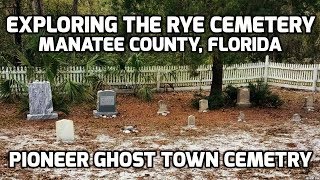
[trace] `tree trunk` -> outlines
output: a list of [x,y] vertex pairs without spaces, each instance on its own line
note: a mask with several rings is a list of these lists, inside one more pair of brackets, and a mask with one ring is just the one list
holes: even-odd
[[38,15],[44,15],[44,7],[43,0],[37,0],[37,7],[36,5],[38,12],[37,10]]
[[78,1],[80,0],[73,0],[73,7],[72,5],[73,14],[76,15],[78,14]]
[[223,63],[219,56],[219,54],[218,52],[213,54],[212,74],[212,81],[210,95],[211,96],[217,93],[222,93],[223,77]]
[[[14,37],[15,43],[19,50],[21,51],[22,47],[22,35],[18,32],[19,33],[15,33]],[[14,12],[15,10],[14,14],[17,16],[20,16],[21,14],[21,1],[19,0],[15,0],[15,7]],[[16,66],[20,65],[21,62],[20,61],[16,56],[15,58],[14,65]],[[18,22],[18,28],[19,30],[22,26],[22,24],[19,20]]]

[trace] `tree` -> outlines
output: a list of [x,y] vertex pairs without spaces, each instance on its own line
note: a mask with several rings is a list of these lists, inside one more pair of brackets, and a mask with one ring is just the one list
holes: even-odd
[[44,11],[44,7],[43,0],[36,0],[37,8],[38,11],[37,12],[38,15],[44,15],[45,14]]
[[79,0],[73,0],[73,4],[72,9],[74,15],[77,15],[78,13],[78,6]]

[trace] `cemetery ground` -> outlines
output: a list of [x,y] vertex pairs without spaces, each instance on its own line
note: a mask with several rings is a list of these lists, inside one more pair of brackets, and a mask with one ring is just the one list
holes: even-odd
[[[193,92],[174,92],[157,94],[152,102],[144,102],[130,95],[118,94],[117,101],[120,114],[117,118],[105,119],[94,119],[92,112],[96,105],[86,104],[72,108],[69,115],[59,114],[59,119],[70,119],[74,121],[76,138],[75,143],[67,144],[56,141],[55,132],[55,120],[37,121],[27,121],[25,116],[18,113],[17,104],[0,104],[0,177],[23,179],[37,178],[42,179],[54,178],[59,179],[65,178],[76,179],[183,179],[246,179],[250,178],[301,179],[320,179],[320,93],[315,93],[315,112],[307,112],[303,109],[304,97],[313,94],[310,92],[296,91],[274,88],[274,92],[278,93],[285,102],[283,106],[278,109],[258,108],[247,108],[243,109],[231,108],[210,111],[205,113],[201,113],[191,107],[190,101],[193,97]],[[226,150],[310,150],[314,152],[309,168],[297,168],[293,169],[285,168],[256,168],[252,169],[246,168],[227,168],[223,166],[216,168],[195,168],[191,169],[185,168],[180,169],[172,168],[167,169],[163,168],[159,157],[155,157],[155,167],[150,169],[140,168],[99,169],[95,168],[79,169],[67,169],[59,168],[51,169],[7,168],[7,153],[10,150],[86,150],[91,153],[98,150],[208,150],[212,151],[219,150],[221,155]],[[159,99],[167,102],[170,113],[166,116],[157,115]],[[192,114],[196,117],[196,128],[187,130],[187,117]],[[127,134],[122,132],[121,127],[134,125],[139,132]],[[302,118],[302,123],[295,123],[290,120],[294,113],[299,113]],[[238,122],[237,118],[240,111],[244,112],[247,122]]]

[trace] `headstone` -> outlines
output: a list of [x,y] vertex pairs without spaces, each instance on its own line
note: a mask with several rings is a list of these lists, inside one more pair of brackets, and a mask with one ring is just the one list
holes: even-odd
[[242,110],[241,112],[240,110],[238,118],[239,123],[241,121],[245,122],[246,120],[245,119],[245,115]]
[[249,107],[251,106],[250,99],[250,90],[247,88],[241,88],[238,90],[237,99],[237,106],[240,107]]
[[56,134],[57,140],[60,140],[64,142],[73,142],[74,140],[74,125],[72,120],[63,119],[63,120],[56,121]]
[[293,115],[292,120],[294,122],[301,122],[301,116],[300,115],[296,113],[296,114]]
[[188,117],[188,127],[195,127],[195,116],[191,115],[189,116]]
[[37,82],[29,83],[28,89],[29,97],[29,113],[27,116],[27,120],[31,120],[50,119],[56,119],[58,118],[58,114],[54,112],[53,111],[52,95],[50,83],[46,81],[44,82]]
[[165,116],[170,113],[168,110],[167,105],[163,100],[159,100],[161,101],[158,101],[159,109],[157,113],[158,115],[162,115]]
[[94,110],[93,113],[95,117],[116,117],[114,116],[118,114],[116,107],[116,95],[115,91],[111,90],[105,90],[101,91],[98,91],[97,94],[97,110]]
[[201,99],[199,102],[199,112],[207,112],[209,107],[208,102],[209,101],[205,99]]
[[314,111],[314,100],[313,96],[307,96],[309,97],[305,97],[305,102],[304,109],[306,109],[308,111]]

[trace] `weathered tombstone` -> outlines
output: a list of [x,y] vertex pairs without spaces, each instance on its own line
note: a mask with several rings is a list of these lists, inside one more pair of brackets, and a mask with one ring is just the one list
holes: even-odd
[[189,116],[188,117],[188,127],[195,127],[195,116],[191,115]]
[[201,99],[199,102],[199,112],[207,112],[209,107],[208,102],[209,101],[205,99]]
[[157,113],[158,115],[162,115],[165,116],[170,113],[168,110],[167,105],[163,100],[159,100],[161,101],[158,101],[159,109]]
[[116,107],[116,92],[112,90],[104,90],[102,91],[98,91],[97,94],[97,110],[94,110],[93,113],[95,117],[115,117],[118,113]]
[[292,120],[294,122],[301,122],[301,116],[300,115],[296,113],[296,114],[293,115]]
[[63,120],[56,121],[56,134],[57,140],[60,140],[64,142],[73,142],[74,140],[74,125],[72,120],[62,119]]
[[237,99],[237,106],[240,107],[249,107],[251,106],[250,99],[250,90],[247,88],[241,88],[238,90]]
[[245,122],[246,121],[245,118],[245,113],[244,115],[243,111],[240,111],[238,118],[239,123],[241,121]]
[[309,96],[305,97],[305,102],[304,109],[308,111],[314,111],[314,100],[313,96]]
[[29,83],[28,89],[29,95],[29,113],[27,116],[27,120],[31,120],[50,119],[56,119],[58,118],[58,114],[54,112],[53,111],[52,95],[50,83],[46,81],[44,82],[37,82]]

